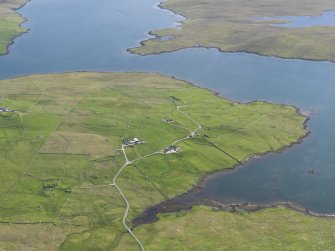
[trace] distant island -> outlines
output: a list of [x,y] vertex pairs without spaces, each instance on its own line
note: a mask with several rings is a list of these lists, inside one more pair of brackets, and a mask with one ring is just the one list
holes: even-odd
[[[185,17],[178,28],[169,28],[160,30],[150,31],[154,38],[141,42],[141,47],[129,49],[131,52],[143,55],[154,54],[194,47],[216,48],[224,52],[246,52],[269,56],[274,56],[284,58],[294,58],[301,59],[335,61],[335,26],[316,26],[296,28],[283,27],[272,25],[281,22],[289,22],[289,20],[278,20],[274,16],[317,16],[327,10],[335,10],[335,2],[330,0],[321,1],[315,0],[303,1],[305,0],[285,1],[277,0],[273,1],[261,0],[252,0],[248,1],[238,0],[234,1],[226,0],[219,1],[215,0],[204,1],[200,0],[168,0],[159,4],[161,8],[168,9]],[[166,37],[173,39],[160,39]],[[268,17],[263,20],[262,17]]]
[[23,17],[17,14],[16,10],[24,5],[29,0],[0,0],[0,55],[6,54],[8,51],[8,47],[13,41],[16,37],[20,35],[26,31],[21,25],[25,20]]

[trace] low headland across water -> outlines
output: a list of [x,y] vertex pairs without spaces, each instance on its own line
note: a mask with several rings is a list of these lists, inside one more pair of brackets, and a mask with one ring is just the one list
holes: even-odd
[[5,0],[0,2],[0,35],[1,33],[0,40],[0,56],[4,54],[8,53],[9,47],[13,42],[14,44],[14,39],[19,36],[26,32],[26,29],[22,27],[22,23],[26,21],[25,18],[18,14],[16,10],[24,6],[29,0],[13,0],[9,1]]
[[[168,0],[161,3],[160,7],[171,11],[186,18],[184,19],[177,28],[169,28],[152,31],[148,33],[154,37],[140,43],[140,47],[129,49],[130,52],[142,55],[156,54],[194,47],[215,48],[223,52],[245,52],[268,56],[273,56],[283,58],[323,61],[335,61],[334,38],[335,27],[327,24],[318,24],[305,27],[297,27],[293,29],[288,26],[272,25],[271,21],[254,19],[257,17],[286,16],[289,23],[289,16],[316,16],[325,11],[335,9],[335,3],[330,0],[322,1],[312,0],[308,1],[298,0],[288,2],[279,0],[272,1],[270,6],[266,0],[254,0],[246,2],[242,0],[236,1],[214,1],[188,0],[184,1],[176,0]],[[174,39],[163,41],[159,38],[167,36],[174,37]]]

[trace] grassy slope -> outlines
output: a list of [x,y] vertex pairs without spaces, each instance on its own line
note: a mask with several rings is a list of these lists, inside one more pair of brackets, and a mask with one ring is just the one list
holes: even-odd
[[[0,116],[0,171],[0,222],[27,223],[44,223],[52,233],[50,237],[51,249],[60,245],[62,250],[111,249],[119,245],[121,249],[128,244],[130,249],[137,247],[126,233],[120,221],[126,205],[112,186],[96,187],[110,184],[115,174],[125,161],[118,149],[122,139],[136,136],[145,140],[146,144],[126,150],[130,159],[156,151],[187,135],[187,130],[161,122],[164,117],[174,118],[175,124],[195,129],[196,125],[182,114],[176,111],[176,104],[188,105],[181,109],[198,121],[203,127],[198,136],[179,144],[183,150],[180,154],[151,156],[125,168],[118,181],[131,205],[129,220],[149,206],[183,193],[192,187],[204,173],[233,167],[237,161],[217,149],[213,144],[242,160],[251,154],[278,149],[295,141],[306,134],[303,124],[306,118],[298,114],[294,107],[258,102],[247,104],[239,104],[217,97],[210,92],[171,78],[155,74],[125,73],[73,73],[54,75],[40,75],[0,81],[1,91],[0,106],[8,106],[18,112]],[[0,224],[7,228],[5,236],[0,234],[0,247],[19,247],[28,241],[17,230],[17,224]],[[40,238],[37,229],[32,228],[30,241]],[[170,95],[182,100],[175,103],[170,100]]]
[[19,25],[24,21],[23,17],[17,14],[14,9],[18,8],[27,2],[27,0],[1,0],[0,3],[0,55],[7,53],[7,48],[10,43],[12,43],[13,39],[24,32],[26,30]]
[[155,31],[152,33],[158,36],[172,35],[177,38],[169,41],[162,41],[159,39],[152,39],[144,42],[144,46],[132,49],[134,53],[145,54],[158,53],[166,51],[171,51],[183,48],[192,47],[197,43],[203,46],[219,48],[223,51],[243,51],[287,58],[294,58],[335,61],[335,50],[333,45],[335,42],[335,27],[316,27],[293,29],[278,27],[274,27],[265,22],[250,20],[254,17],[278,16],[318,15],[325,10],[335,9],[335,3],[331,0],[320,1],[316,0],[295,0],[291,1],[275,0],[270,1],[266,0],[252,0],[248,1],[238,0],[234,1],[226,0],[210,0],[206,1],[200,0],[169,0],[162,3],[162,7],[170,9],[188,18],[188,20],[182,23],[182,30],[172,28]]
[[232,251],[251,250],[293,250],[297,251],[312,250],[333,250],[335,243],[335,238],[334,234],[335,228],[334,219],[319,218],[311,217],[305,215],[285,208],[266,209],[251,213],[233,213],[218,211],[204,206],[195,207],[189,212],[184,212],[160,215],[160,221],[149,225],[142,225],[136,229],[135,234],[142,239],[148,250],[170,250],[172,246],[174,250],[228,250]]

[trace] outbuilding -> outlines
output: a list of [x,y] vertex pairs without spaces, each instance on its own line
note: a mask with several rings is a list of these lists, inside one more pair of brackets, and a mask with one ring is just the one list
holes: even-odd
[[164,154],[167,154],[176,153],[180,151],[180,148],[176,146],[168,146],[170,147],[166,148],[163,150]]
[[0,112],[12,112],[12,110],[6,107],[0,107]]
[[135,137],[131,139],[125,139],[124,138],[123,143],[125,146],[129,146],[141,144],[144,142],[139,139]]
[[164,118],[163,117],[162,122],[166,122],[169,123],[173,122],[173,119],[171,118]]

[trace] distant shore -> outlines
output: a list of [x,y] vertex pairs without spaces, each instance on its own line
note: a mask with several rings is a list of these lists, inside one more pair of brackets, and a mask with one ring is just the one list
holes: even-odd
[[[11,10],[15,11],[17,16],[19,16],[21,20],[18,22],[17,23],[17,27],[20,29],[22,29],[22,31],[18,32],[19,33],[15,35],[10,38],[5,46],[4,51],[2,54],[0,51],[0,56],[7,55],[10,51],[10,46],[11,46],[15,43],[15,39],[19,37],[28,32],[30,30],[23,27],[23,23],[27,22],[28,20],[16,11],[24,7],[27,3],[31,1],[32,0],[24,0],[24,2],[22,4],[12,7]],[[1,2],[0,5],[1,7]],[[1,19],[0,22],[1,24]]]
[[[213,37],[213,41],[220,41],[228,48],[224,48],[216,42],[208,44],[208,43],[199,42],[199,39],[196,39],[197,35],[194,35],[193,41],[191,36],[188,40],[183,37],[179,39],[179,44],[177,41],[175,44],[166,46],[158,43],[151,44],[151,42],[160,40],[161,35],[157,34],[150,30],[147,34],[154,37],[141,41],[139,47],[129,48],[127,51],[132,54],[136,54],[144,56],[153,54],[154,55],[163,53],[172,52],[184,49],[195,48],[199,48],[216,49],[221,52],[228,53],[247,53],[270,57],[285,59],[289,59],[328,62],[335,62],[334,54],[335,53],[331,51],[327,54],[323,56],[317,54],[305,55],[294,55],[295,51],[286,55],[273,49],[271,53],[271,48],[263,47],[268,49],[268,51],[261,50],[257,47],[254,48],[250,45],[243,46],[249,49],[242,48],[233,44],[229,44],[227,45],[223,43],[225,41],[218,39],[220,38]],[[169,11],[176,15],[181,16],[185,19],[177,22],[178,24],[175,28],[183,29],[185,25],[188,21],[197,19],[197,16],[186,16],[166,4],[167,0],[159,3],[156,7]],[[273,27],[275,32],[281,32],[285,31],[284,35],[294,35],[289,28],[283,28]],[[330,45],[326,39],[323,46],[330,50],[331,50]],[[306,39],[310,40],[315,37],[311,33],[309,38],[306,34]],[[178,39],[177,34],[165,34],[168,36],[172,36]],[[305,35],[300,33],[295,37],[302,39],[304,39],[299,37]],[[171,28],[165,28],[156,32],[164,31]],[[309,27],[303,29],[315,29],[315,27]],[[188,28],[188,33],[193,32]],[[325,27],[329,29],[335,28],[331,27]],[[197,30],[194,34],[198,34]],[[247,40],[252,38],[247,37]],[[177,6],[179,4],[173,3]],[[181,9],[184,7],[178,7]],[[156,47],[154,52],[154,47]]]

